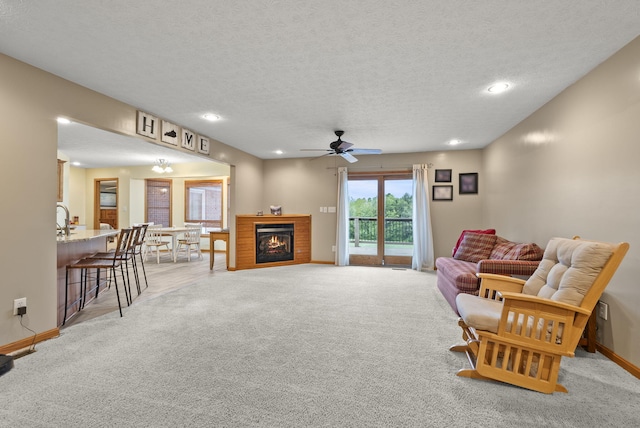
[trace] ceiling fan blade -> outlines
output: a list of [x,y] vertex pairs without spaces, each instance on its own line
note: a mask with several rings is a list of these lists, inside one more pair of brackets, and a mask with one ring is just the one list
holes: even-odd
[[309,161],[313,161],[321,158],[327,156],[332,155],[335,153],[332,151],[328,153],[315,157],[309,159]]
[[299,149],[302,151],[323,151],[332,152],[332,150],[328,149]]
[[358,161],[358,159],[353,156],[349,153],[343,152],[344,153],[339,153],[339,154],[342,158],[346,160],[350,163],[353,163]]
[[356,149],[352,149],[348,151],[352,153],[367,154],[381,154],[383,150],[379,149],[370,149],[358,148],[354,148]]
[[353,146],[353,144],[345,141],[341,141],[341,144],[336,148],[339,150],[346,150]]

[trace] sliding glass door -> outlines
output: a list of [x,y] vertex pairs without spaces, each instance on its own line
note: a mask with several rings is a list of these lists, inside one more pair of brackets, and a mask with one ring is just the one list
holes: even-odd
[[412,234],[412,179],[410,173],[378,175],[365,174],[349,175],[349,181],[350,249],[350,264],[361,265],[395,265],[410,266],[413,247]]

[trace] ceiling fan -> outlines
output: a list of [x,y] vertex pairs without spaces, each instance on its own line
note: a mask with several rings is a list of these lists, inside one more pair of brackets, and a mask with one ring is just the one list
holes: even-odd
[[[383,151],[379,149],[365,149],[351,148],[354,144],[341,140],[341,136],[345,133],[341,130],[333,131],[338,138],[338,139],[330,143],[329,149],[301,149],[301,151],[326,151],[327,153],[318,157],[322,157],[330,155],[338,155],[351,163],[357,162],[359,160],[351,154],[379,154]],[[310,160],[318,159],[316,157]]]

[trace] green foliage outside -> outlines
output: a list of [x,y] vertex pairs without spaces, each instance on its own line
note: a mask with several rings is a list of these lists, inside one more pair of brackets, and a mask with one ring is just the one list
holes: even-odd
[[[389,192],[385,197],[385,216],[386,220],[385,235],[385,242],[393,242],[412,243],[412,196],[406,192],[402,197],[398,198]],[[367,198],[350,199],[349,212],[351,218],[359,218],[358,222],[359,230],[359,237],[361,241],[371,241],[375,242],[377,239],[377,197]],[[350,238],[353,242],[355,238],[355,220],[350,220]],[[395,221],[390,219],[400,219]]]

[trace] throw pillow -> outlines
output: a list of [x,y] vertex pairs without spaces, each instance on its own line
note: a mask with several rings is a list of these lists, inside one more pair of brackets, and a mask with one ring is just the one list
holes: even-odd
[[489,258],[497,260],[509,259],[510,254],[518,244],[501,237],[498,237],[494,247],[493,248]]
[[485,230],[463,230],[457,241],[457,242],[454,247],[452,252],[452,256],[454,256],[462,241],[464,237],[465,233],[469,232],[471,233],[488,234],[495,235],[496,231],[495,229],[487,229]]
[[496,235],[466,232],[460,245],[454,256],[455,259],[476,263],[489,257],[497,239]]

